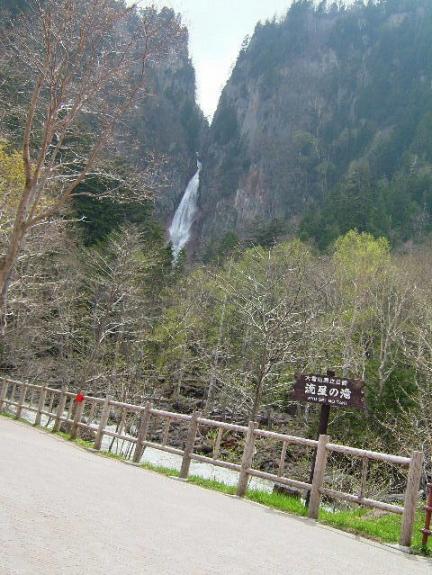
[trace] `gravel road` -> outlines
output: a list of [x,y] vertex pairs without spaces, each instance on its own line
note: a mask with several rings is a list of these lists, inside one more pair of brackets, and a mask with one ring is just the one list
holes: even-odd
[[251,503],[227,496],[97,456],[49,434],[5,418],[0,418],[0,575],[143,575],[206,575],[215,574],[238,575],[272,574],[295,575],[432,575],[432,562],[318,525],[311,521],[282,514]]

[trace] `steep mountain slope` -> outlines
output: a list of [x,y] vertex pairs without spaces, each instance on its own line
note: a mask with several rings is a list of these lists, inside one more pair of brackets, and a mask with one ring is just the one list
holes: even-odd
[[[178,19],[180,31],[169,54],[146,65],[146,95],[124,118],[116,134],[114,142],[107,154],[107,160],[120,165],[123,173],[141,174],[147,171],[149,166],[156,165],[155,176],[151,178],[150,184],[155,194],[155,212],[160,222],[166,226],[171,219],[186,185],[196,168],[196,156],[208,127],[203,115],[196,102],[195,72],[188,51],[188,32],[172,9],[164,8],[158,11],[150,7],[130,12],[129,27],[140,34],[139,19],[151,18],[153,27],[159,27],[161,34],[169,34],[170,21]],[[100,191],[105,191],[107,183],[93,177],[85,183],[85,192],[92,191],[96,199],[85,197],[76,200],[75,205],[79,216],[84,216],[87,222],[88,241],[98,240],[124,220],[138,223],[149,218],[149,206],[125,205],[115,207],[111,201],[97,201],[96,197]],[[0,136],[17,147],[21,145],[27,94],[30,87],[21,76],[16,63],[7,61],[0,69]],[[0,26],[18,25],[22,11],[32,10],[31,0],[0,0]]]
[[[121,148],[125,155],[138,166],[145,165],[147,154],[159,156],[163,164],[161,172],[162,177],[157,186],[159,191],[156,196],[156,212],[165,224],[169,223],[187,184],[196,169],[196,154],[202,146],[205,135],[208,129],[207,121],[196,103],[196,89],[195,72],[188,51],[188,36],[186,28],[185,33],[175,52],[166,63],[158,65],[153,71],[148,95],[138,109],[133,111],[128,119],[128,138]],[[172,12],[164,8],[160,16]]]
[[[349,9],[325,2],[317,6],[307,0],[299,0],[293,4],[284,20],[258,25],[250,42],[245,42],[230,79],[223,92],[203,156],[203,170],[200,194],[200,219],[195,230],[205,251],[206,245],[233,232],[242,238],[253,238],[257,228],[277,229],[280,234],[300,229],[324,245],[351,226],[406,239],[413,236],[422,220],[421,232],[429,231],[432,202],[431,163],[432,159],[432,92],[432,3],[428,0],[382,0],[365,5],[360,1]],[[411,206],[408,215],[403,207],[393,214],[394,204],[402,198]],[[418,191],[412,196],[413,185]]]

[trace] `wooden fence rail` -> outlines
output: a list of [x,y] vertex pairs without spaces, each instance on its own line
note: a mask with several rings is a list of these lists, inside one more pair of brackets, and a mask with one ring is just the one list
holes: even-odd
[[[35,414],[33,425],[44,425],[58,431],[65,427],[73,438],[79,437],[82,430],[90,432],[94,438],[94,449],[102,449],[104,438],[124,442],[130,446],[129,455],[134,462],[139,463],[147,447],[182,456],[180,478],[188,478],[191,461],[201,462],[238,472],[237,496],[245,496],[250,477],[255,477],[310,493],[308,516],[317,520],[322,496],[345,501],[402,515],[400,545],[410,546],[419,494],[423,457],[421,452],[414,451],[410,457],[404,457],[350,447],[332,443],[327,435],[320,436],[319,441],[259,429],[254,421],[245,426],[203,418],[199,412],[189,415],[155,409],[149,401],[144,405],[134,405],[107,398],[87,396],[79,403],[75,402],[76,394],[64,388],[58,389],[16,381],[0,377],[0,411],[13,413],[18,420],[27,412]],[[371,460],[409,468],[404,505],[394,505],[365,497],[368,465]],[[360,493],[351,494],[325,487],[327,459],[331,452],[362,459],[362,479]],[[302,481],[284,476],[285,459],[288,444],[318,449],[312,483]],[[271,473],[253,468],[256,441],[264,438],[282,443],[278,473]],[[237,463],[222,460],[220,456],[223,433],[232,432],[240,436],[238,445],[243,444],[241,461]],[[202,428],[217,430],[212,457],[195,452],[196,438]],[[169,445],[169,433],[174,423],[187,425],[187,436],[183,449]],[[155,418],[162,420],[162,441],[158,443],[148,439],[150,424]],[[113,420],[117,425],[109,424]]]

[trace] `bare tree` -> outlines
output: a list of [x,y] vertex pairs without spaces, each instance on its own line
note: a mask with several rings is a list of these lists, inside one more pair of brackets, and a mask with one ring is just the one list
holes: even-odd
[[49,385],[69,384],[74,379],[76,371],[76,349],[79,338],[79,327],[82,320],[82,296],[77,268],[77,248],[70,232],[70,227],[58,219],[43,228],[36,228],[26,241],[19,258],[10,284],[8,305],[10,314],[7,337],[2,343],[1,356],[1,369],[14,373],[15,377],[44,382]]
[[119,397],[123,400],[132,400],[135,394],[145,392],[145,384],[142,380],[142,374],[145,363],[145,343],[149,336],[154,323],[155,305],[153,294],[149,287],[154,267],[160,268],[157,252],[145,247],[144,237],[133,225],[112,233],[105,244],[83,250],[81,256],[80,274],[81,278],[82,316],[79,326],[80,334],[79,355],[76,359],[79,368],[81,381],[94,391],[102,389]]
[[409,256],[400,260],[406,274],[410,277],[413,286],[412,293],[412,307],[407,324],[399,338],[407,364],[412,367],[411,385],[406,397],[402,396],[398,399],[402,410],[399,419],[395,422],[393,432],[398,441],[403,448],[421,445],[424,452],[424,480],[430,481],[432,476],[432,328],[431,271],[431,259],[429,247],[422,247]]
[[307,248],[296,240],[266,251],[258,247],[248,251],[242,260],[233,264],[225,275],[218,275],[216,279],[227,298],[223,303],[230,328],[218,345],[218,355],[221,359],[215,370],[224,388],[224,392],[233,395],[238,403],[243,403],[252,419],[256,418],[263,404],[271,405],[281,396],[281,392],[287,388],[294,372],[305,364],[306,359],[305,344],[308,330],[312,328],[317,312],[310,281],[311,271],[311,258]]
[[25,181],[3,255],[0,261],[0,282],[2,323],[5,328],[8,288],[13,270],[27,235],[33,228],[49,221],[79,192],[79,186],[89,174],[98,173],[123,117],[146,93],[148,76],[147,72],[158,60],[170,58],[176,47],[176,42],[184,32],[173,12],[167,10],[160,14],[152,8],[139,12],[135,5],[128,7],[122,3],[109,0],[34,0],[29,11],[11,22],[4,32],[2,39],[3,59],[9,62],[15,58],[22,75],[23,89],[28,96],[24,112],[25,118],[22,147]]

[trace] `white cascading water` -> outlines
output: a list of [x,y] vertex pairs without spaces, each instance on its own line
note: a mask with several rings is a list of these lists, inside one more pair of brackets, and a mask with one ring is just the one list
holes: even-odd
[[169,230],[169,234],[172,246],[174,260],[176,260],[181,251],[190,239],[190,233],[197,207],[197,201],[201,167],[201,163],[198,159],[197,164],[197,171],[189,182],[181,201],[176,211]]

